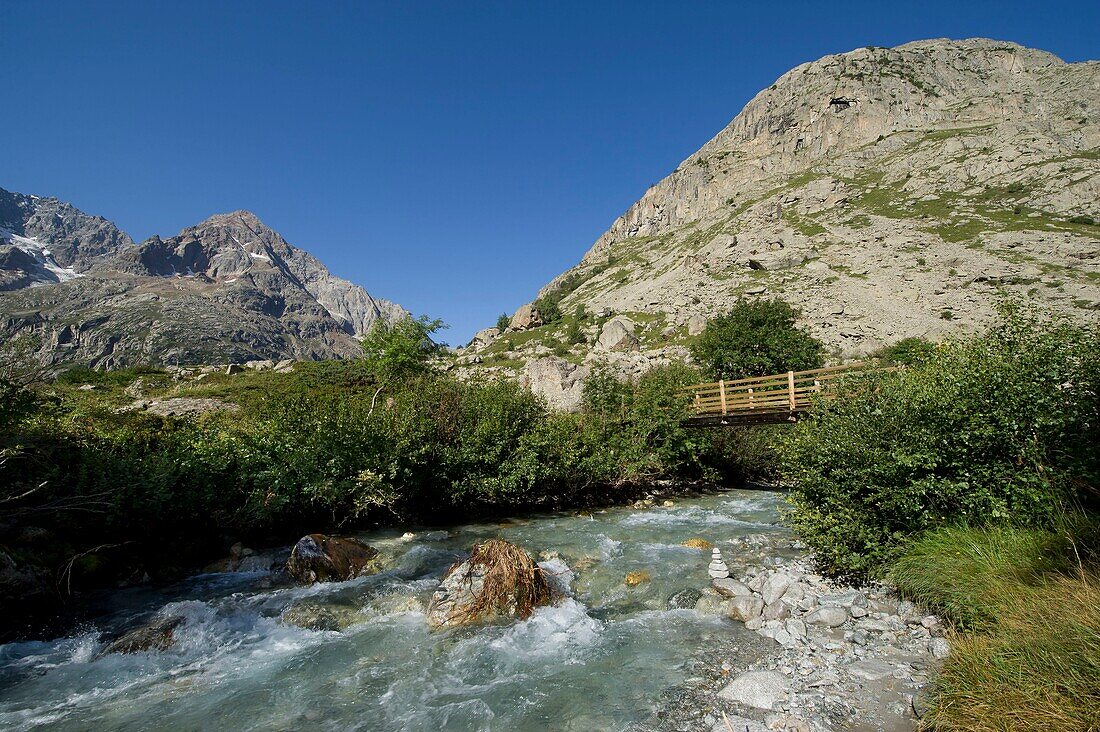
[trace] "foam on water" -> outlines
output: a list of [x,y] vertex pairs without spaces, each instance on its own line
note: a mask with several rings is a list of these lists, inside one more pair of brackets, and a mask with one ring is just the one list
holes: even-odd
[[[0,644],[0,728],[19,730],[260,729],[391,730],[568,730],[621,729],[646,716],[662,689],[683,680],[683,667],[711,634],[740,632],[731,623],[688,610],[668,610],[667,598],[678,590],[705,585],[707,554],[680,545],[685,539],[704,534],[715,542],[774,528],[774,496],[726,495],[678,501],[675,508],[632,512],[614,510],[592,516],[536,519],[395,538],[392,531],[376,541],[392,557],[387,572],[350,582],[263,589],[252,576],[201,575],[160,595],[147,589],[138,606],[104,617],[98,628],[53,641]],[[551,549],[562,556],[540,562],[564,597],[556,605],[539,608],[527,620],[430,632],[423,611],[444,570],[472,543],[490,535],[516,541],[534,553]],[[154,613],[182,616],[175,645],[166,651],[96,657],[108,638]],[[290,605],[304,602],[350,611],[354,624],[341,631],[309,630],[282,623],[279,616]],[[645,571],[651,580],[632,587],[622,582],[629,571]]]
[[772,527],[772,522],[746,520],[722,511],[707,509],[697,506],[690,506],[685,508],[673,509],[659,509],[630,514],[620,520],[620,524],[627,527],[644,526],[665,526],[690,525],[695,527],[718,526],[739,526],[759,529]]

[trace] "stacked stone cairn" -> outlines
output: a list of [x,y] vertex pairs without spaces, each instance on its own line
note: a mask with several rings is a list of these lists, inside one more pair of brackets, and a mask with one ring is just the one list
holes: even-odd
[[729,570],[722,557],[721,551],[717,548],[713,548],[712,553],[712,558],[708,569],[711,580],[728,578],[730,574]]

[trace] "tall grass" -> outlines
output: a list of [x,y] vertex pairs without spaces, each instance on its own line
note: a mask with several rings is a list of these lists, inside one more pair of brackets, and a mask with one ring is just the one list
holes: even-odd
[[894,566],[891,576],[902,593],[939,611],[958,627],[951,635],[952,652],[931,687],[931,709],[924,722],[934,730],[1041,730],[1045,732],[1100,730],[1100,573],[1091,554],[1097,523],[1078,521],[1059,530],[1046,531],[1015,528],[976,529],[952,528],[935,531],[918,540]]

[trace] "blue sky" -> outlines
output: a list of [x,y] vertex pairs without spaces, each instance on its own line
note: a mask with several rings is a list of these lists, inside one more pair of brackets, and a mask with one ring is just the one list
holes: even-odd
[[0,188],[57,197],[114,221],[139,241],[153,234],[170,235],[216,212],[249,208],[293,243],[315,254],[335,272],[417,312],[443,318],[454,327],[443,337],[454,345],[532,297],[538,287],[574,263],[623,210],[732,119],[754,94],[798,63],[868,45],[887,46],[922,38],[987,36],[1044,48],[1069,61],[1100,58],[1100,3],[1092,2],[557,2],[55,2],[0,0],[0,57],[5,79],[0,126]]

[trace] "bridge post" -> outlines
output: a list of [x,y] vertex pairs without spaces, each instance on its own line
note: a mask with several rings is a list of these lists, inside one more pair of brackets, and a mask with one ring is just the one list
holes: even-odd
[[788,377],[788,394],[790,410],[792,412],[796,411],[797,406],[795,392],[795,380],[793,371],[788,371],[787,375]]
[[724,417],[727,413],[727,403],[725,387],[724,380],[719,380],[719,386],[721,405],[722,414]]

